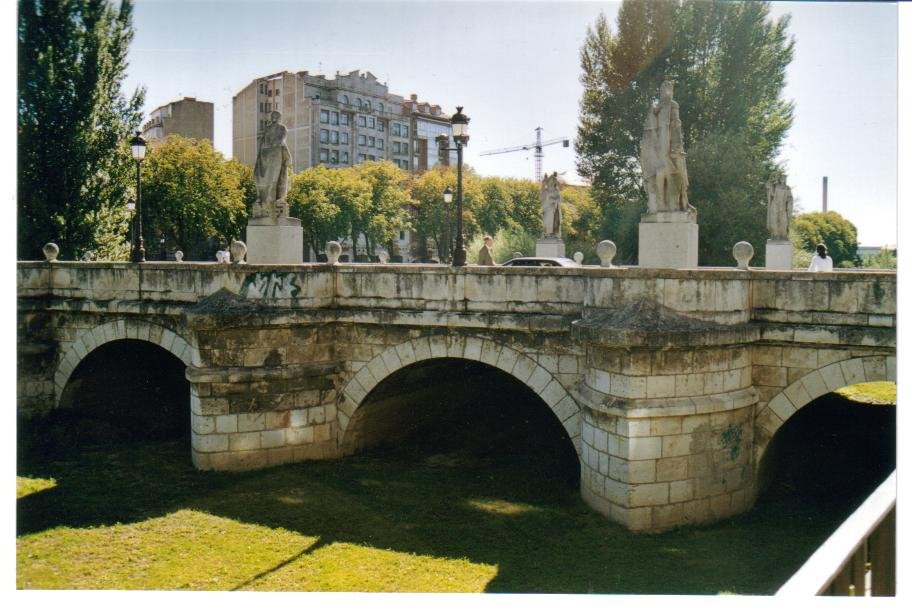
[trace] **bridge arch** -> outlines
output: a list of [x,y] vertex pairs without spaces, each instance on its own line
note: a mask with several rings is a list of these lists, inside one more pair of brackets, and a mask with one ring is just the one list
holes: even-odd
[[455,336],[428,336],[409,340],[388,348],[365,364],[348,382],[340,393],[338,408],[339,440],[341,446],[352,416],[375,387],[396,371],[412,364],[432,359],[464,359],[487,364],[504,372],[526,386],[541,398],[558,419],[571,440],[578,455],[580,451],[580,407],[559,381],[550,372],[528,356],[514,349],[490,339],[476,336],[467,337]]
[[896,382],[895,357],[883,355],[847,359],[829,364],[808,373],[789,385],[758,410],[756,417],[757,425],[766,431],[757,435],[758,441],[755,445],[755,463],[760,463],[763,455],[777,431],[799,410],[823,395],[847,386],[865,382],[888,381]]
[[183,336],[163,326],[143,321],[121,319],[98,325],[79,334],[67,349],[57,366],[54,376],[55,392],[55,407],[59,406],[63,392],[71,376],[81,361],[90,353],[104,344],[118,340],[129,339],[144,341],[161,347],[173,354],[186,365],[199,364],[199,352]]

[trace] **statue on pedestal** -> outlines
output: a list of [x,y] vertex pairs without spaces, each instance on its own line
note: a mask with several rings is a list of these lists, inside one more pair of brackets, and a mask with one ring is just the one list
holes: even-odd
[[251,218],[268,218],[277,222],[288,215],[285,198],[288,190],[288,173],[292,159],[286,143],[287,128],[280,122],[281,116],[280,112],[274,110],[258,142],[258,151],[254,171],[254,175],[258,197],[252,208]]
[[790,189],[786,182],[786,176],[781,171],[775,171],[767,183],[768,213],[767,217],[770,240],[779,241],[789,241],[789,222],[793,209],[793,197]]
[[648,196],[647,207],[650,214],[665,211],[695,211],[689,204],[687,194],[688,180],[680,117],[678,104],[673,100],[673,83],[666,80],[660,85],[660,100],[649,109],[644,125],[644,131],[640,144],[640,162],[643,175],[643,184]]
[[551,175],[546,174],[542,181],[540,194],[542,206],[543,228],[543,236],[546,238],[560,238],[561,234],[561,198],[556,171]]

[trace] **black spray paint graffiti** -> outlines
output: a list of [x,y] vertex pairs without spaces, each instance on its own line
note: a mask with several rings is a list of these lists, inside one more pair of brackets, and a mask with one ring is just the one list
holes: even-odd
[[240,292],[241,297],[252,299],[268,299],[295,298],[301,290],[297,282],[297,276],[293,273],[259,272],[248,276],[243,282]]

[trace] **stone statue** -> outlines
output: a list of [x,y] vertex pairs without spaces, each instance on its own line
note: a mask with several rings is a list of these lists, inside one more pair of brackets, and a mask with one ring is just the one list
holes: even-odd
[[695,211],[689,204],[687,194],[688,180],[678,104],[673,99],[673,83],[666,80],[660,85],[660,100],[649,109],[644,125],[644,130],[640,145],[640,162],[643,175],[643,184],[648,196],[647,206],[650,215],[662,211]]
[[770,240],[779,241],[789,241],[789,222],[793,209],[793,197],[790,189],[786,182],[786,176],[781,171],[775,171],[767,183],[767,191],[768,213],[767,218]]
[[546,174],[542,181],[541,188],[542,218],[543,216],[543,237],[549,237],[560,238],[561,232],[561,198],[557,176],[556,172],[551,175]]
[[280,121],[281,113],[274,110],[258,142],[258,151],[254,171],[254,175],[258,197],[252,208],[252,218],[270,218],[274,220],[287,216],[287,205],[285,199],[288,188],[288,170],[291,165],[292,158],[285,142],[287,129]]

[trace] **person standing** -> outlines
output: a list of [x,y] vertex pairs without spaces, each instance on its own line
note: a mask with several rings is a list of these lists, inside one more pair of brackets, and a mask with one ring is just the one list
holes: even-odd
[[489,265],[493,266],[496,265],[493,255],[493,238],[489,235],[484,235],[484,243],[479,251],[477,263],[479,265]]
[[828,255],[827,247],[823,244],[818,244],[816,251],[817,253],[812,258],[808,271],[821,271],[828,272],[833,270],[833,260]]

